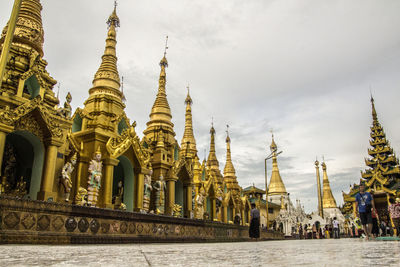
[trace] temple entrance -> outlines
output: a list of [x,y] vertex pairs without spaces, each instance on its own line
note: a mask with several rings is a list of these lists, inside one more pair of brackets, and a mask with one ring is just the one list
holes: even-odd
[[43,144],[39,138],[33,134],[27,131],[16,131],[7,135],[3,159],[1,177],[2,188],[4,188],[4,194],[24,198],[28,198],[33,200],[37,200],[37,194],[40,188],[45,152]]
[[378,194],[373,194],[374,201],[375,203],[375,207],[377,211],[378,215],[380,221],[385,221],[386,224],[390,223],[390,219],[388,210],[388,206],[386,193],[381,194],[377,193]]
[[179,180],[178,179],[175,183],[175,204],[177,204],[181,206],[182,207],[181,212],[180,218],[181,217],[182,217],[185,210],[187,209],[185,204],[186,204],[184,200],[184,190],[183,183]]
[[119,185],[122,181],[123,192],[122,197],[121,201],[126,205],[126,211],[133,211],[134,203],[135,199],[134,198],[134,174],[133,167],[129,159],[125,156],[118,157],[119,163],[114,169],[113,180],[113,203],[118,202],[117,197],[121,197],[119,194],[121,190]]
[[[211,220],[217,219],[218,217],[216,208],[215,193],[214,189],[213,184],[211,184],[208,190],[207,195],[207,209],[208,219]],[[217,216],[217,218],[213,217],[216,216]],[[215,206],[214,204],[215,202]]]

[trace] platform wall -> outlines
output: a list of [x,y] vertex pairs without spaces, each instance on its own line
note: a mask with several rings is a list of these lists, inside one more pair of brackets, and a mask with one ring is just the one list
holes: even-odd
[[[163,242],[215,242],[248,241],[248,227],[201,220],[189,219],[121,211],[77,206],[48,202],[24,200],[6,197],[0,197],[0,243],[27,244],[68,244],[113,243]],[[283,234],[276,232],[268,231],[261,231],[261,240],[272,240],[283,239]]]

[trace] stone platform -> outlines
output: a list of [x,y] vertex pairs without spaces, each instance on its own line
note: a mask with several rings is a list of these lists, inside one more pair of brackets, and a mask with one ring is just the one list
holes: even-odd
[[[248,227],[217,222],[138,213],[86,207],[49,202],[24,200],[2,196],[0,200],[0,244],[83,244],[116,243],[175,242],[216,242],[249,241],[248,232]],[[261,231],[261,240],[278,240],[284,238],[281,233],[269,231]]]

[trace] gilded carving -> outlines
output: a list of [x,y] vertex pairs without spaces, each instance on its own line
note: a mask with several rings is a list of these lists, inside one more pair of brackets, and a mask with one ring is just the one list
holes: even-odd
[[13,229],[19,224],[20,220],[20,215],[18,213],[14,212],[9,212],[4,218],[4,222],[5,226],[9,229]]
[[61,230],[62,226],[64,225],[64,221],[62,217],[61,216],[57,216],[53,219],[52,224],[53,228],[57,231]]
[[89,224],[86,218],[81,218],[78,223],[78,228],[81,233],[82,231],[82,233],[87,231],[89,227]]
[[42,231],[49,230],[50,223],[50,219],[48,215],[43,215],[39,216],[39,217],[37,221],[37,230]]
[[129,233],[133,234],[134,232],[135,234],[136,228],[135,223],[130,223],[129,226]]
[[24,227],[26,230],[30,230],[35,224],[36,222],[36,218],[31,213],[27,213],[22,216],[21,223]]
[[102,233],[108,233],[110,229],[110,224],[108,223],[101,223],[101,229]]
[[76,229],[77,225],[77,223],[75,219],[76,218],[70,217],[65,221],[65,227],[68,232],[72,232]]
[[122,222],[120,225],[120,229],[121,233],[125,234],[128,228],[128,226],[126,222]]
[[15,129],[18,130],[25,130],[30,132],[37,136],[38,138],[43,140],[44,136],[44,134],[42,128],[32,114],[28,114],[20,119],[15,123]]
[[98,231],[100,227],[100,226],[99,222],[95,219],[93,219],[90,223],[90,229],[93,234],[96,234]]

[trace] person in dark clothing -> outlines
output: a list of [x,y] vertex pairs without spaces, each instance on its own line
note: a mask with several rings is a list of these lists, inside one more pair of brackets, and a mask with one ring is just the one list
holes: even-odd
[[356,210],[358,213],[361,220],[361,221],[365,235],[366,240],[368,240],[372,231],[372,216],[371,211],[375,211],[375,204],[373,198],[373,197],[370,193],[365,191],[365,186],[364,184],[360,184],[359,189],[359,193],[355,196],[356,204]]
[[255,203],[252,203],[251,206],[251,214],[250,212],[251,218],[249,232],[249,236],[250,238],[254,238],[256,239],[260,237],[260,213],[258,209],[256,207]]

